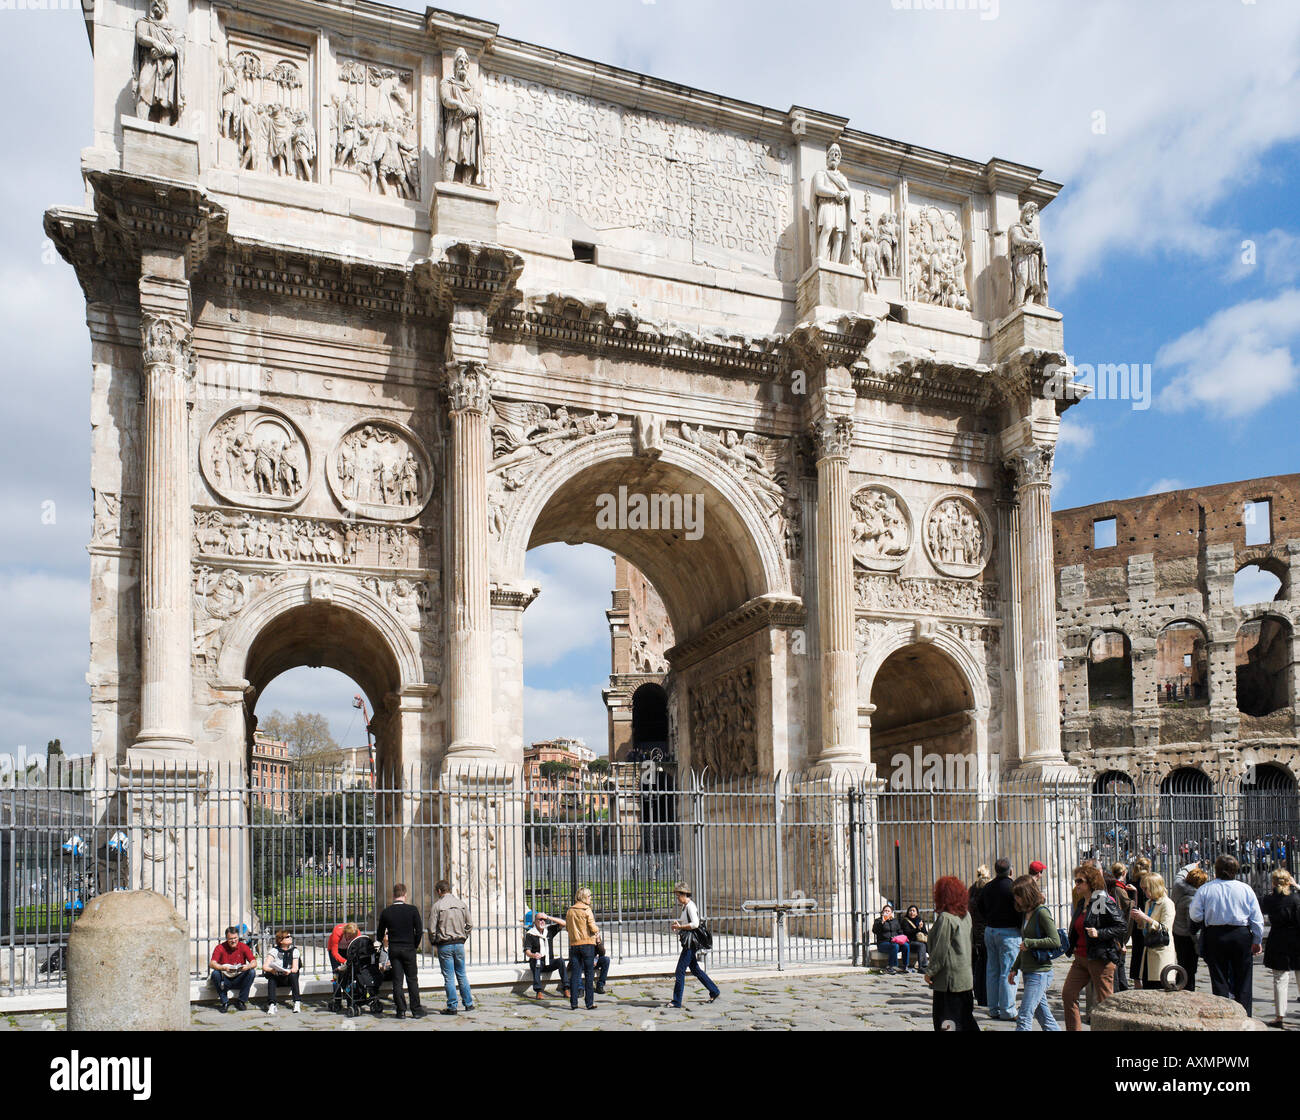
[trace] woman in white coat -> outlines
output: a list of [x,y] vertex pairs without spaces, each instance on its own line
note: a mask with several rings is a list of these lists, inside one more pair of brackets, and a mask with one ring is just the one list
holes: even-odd
[[[1161,973],[1169,965],[1178,963],[1172,937],[1172,930],[1176,915],[1176,906],[1166,891],[1163,876],[1149,871],[1141,881],[1147,900],[1144,907],[1131,909],[1131,917],[1134,923],[1142,927],[1144,934],[1143,954],[1139,974],[1145,987],[1160,988]],[[1164,945],[1152,945],[1153,942],[1163,941]]]

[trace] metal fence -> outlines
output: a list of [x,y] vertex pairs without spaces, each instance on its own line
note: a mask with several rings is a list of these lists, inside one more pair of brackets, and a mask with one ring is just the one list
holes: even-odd
[[[121,771],[101,765],[49,776],[41,785],[0,789],[0,995],[62,985],[67,931],[97,894],[120,888],[151,888],[169,897],[190,924],[193,974],[202,978],[213,945],[227,925],[241,926],[259,954],[280,927],[295,933],[309,973],[328,973],[327,940],[333,927],[348,920],[371,930],[394,882],[404,881],[426,912],[436,880],[446,877],[471,908],[471,964],[520,964],[525,909],[562,916],[578,887],[588,887],[608,955],[623,962],[676,956],[674,883],[685,879],[713,930],[715,965],[779,966],[818,961],[867,962],[872,923],[884,898],[930,917],[932,883],[946,873],[971,881],[978,866],[1005,854],[1019,871],[1035,858],[1046,862],[1045,893],[1061,920],[1068,912],[1071,868],[1082,858],[1130,861],[1145,854],[1168,879],[1184,863],[1229,851],[1241,858],[1249,881],[1261,889],[1274,866],[1293,867],[1300,804],[1294,788],[1135,791],[1130,784],[1004,780],[969,791],[893,789],[846,780],[830,782],[801,775],[728,779],[660,773],[642,785],[640,768],[615,768],[613,775],[524,785],[516,774],[492,769],[379,773],[295,767],[286,785],[251,785],[239,767]],[[746,903],[813,898],[816,911],[780,913]]]

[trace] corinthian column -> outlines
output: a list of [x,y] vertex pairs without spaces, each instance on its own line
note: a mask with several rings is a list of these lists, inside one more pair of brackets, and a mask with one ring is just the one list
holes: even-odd
[[822,749],[817,765],[825,767],[862,767],[866,762],[859,747],[854,614],[854,600],[849,465],[853,426],[851,416],[823,414],[814,424],[817,461],[817,556],[819,599],[819,649],[822,691]]
[[449,660],[450,754],[493,756],[492,715],[491,612],[490,598],[487,481],[489,439],[487,413],[490,402],[491,377],[485,365],[477,362],[453,361],[447,363],[445,384],[449,403],[451,454],[449,507],[451,526]]
[[1015,471],[1019,516],[1021,620],[1023,629],[1024,725],[1026,740],[1022,765],[1064,764],[1060,733],[1060,714],[1050,480],[1053,455],[1052,448],[1031,444],[1016,453],[1008,463]]
[[148,754],[191,750],[193,745],[191,666],[192,633],[190,556],[192,532],[190,521],[188,408],[187,403],[190,368],[189,286],[180,280],[141,279],[141,326],[145,414],[140,585],[141,621],[141,725],[133,749]]

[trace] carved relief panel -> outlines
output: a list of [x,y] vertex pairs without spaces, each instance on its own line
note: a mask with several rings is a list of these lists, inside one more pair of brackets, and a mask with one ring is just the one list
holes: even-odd
[[874,484],[857,489],[850,500],[853,516],[853,549],[855,564],[871,570],[895,570],[901,567],[911,549],[913,538],[912,516],[906,502],[896,491],[884,485]]
[[962,578],[968,578],[979,574],[987,563],[992,546],[992,532],[987,518],[975,503],[962,494],[942,495],[931,504],[925,519],[925,545],[927,554],[937,570],[946,575]]
[[330,94],[329,144],[334,183],[346,186],[362,186],[371,193],[417,199],[420,192],[420,148],[414,73],[409,69],[380,65],[353,58],[340,58],[334,88]]
[[316,179],[317,144],[310,53],[305,47],[285,43],[261,41],[233,31],[228,37],[225,54],[218,59],[218,162],[224,166],[308,181]]
[[967,251],[961,211],[956,206],[927,203],[912,203],[908,210],[907,249],[908,260],[907,299],[965,311],[972,310],[966,279]]
[[742,775],[755,772],[757,768],[757,704],[755,667],[752,662],[719,675],[712,680],[690,688],[690,736],[693,768],[699,770],[709,766],[715,773]]
[[283,413],[264,407],[244,407],[227,412],[211,428],[201,443],[200,464],[204,477],[214,492],[232,504],[271,509],[293,508],[305,497],[310,481],[310,455],[306,441],[296,426]]
[[372,419],[355,424],[340,440],[328,459],[326,472],[331,490],[342,507],[352,513],[381,521],[401,521],[416,517],[427,504],[432,494],[433,470],[429,455],[413,432],[391,421]]

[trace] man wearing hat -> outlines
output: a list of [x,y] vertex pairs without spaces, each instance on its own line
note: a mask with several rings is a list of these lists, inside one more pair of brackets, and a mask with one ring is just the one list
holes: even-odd
[[545,980],[554,971],[558,971],[562,995],[568,996],[568,979],[563,959],[555,957],[554,940],[565,924],[562,920],[548,916],[540,911],[528,910],[525,915],[524,954],[529,964],[532,975],[534,998],[542,1000]]
[[1041,875],[1046,869],[1046,864],[1041,861],[1035,860],[1029,864],[1029,874],[1035,881],[1041,885]]
[[685,983],[685,977],[688,970],[699,980],[709,993],[709,1003],[715,1002],[720,996],[720,990],[704,971],[698,962],[696,932],[701,924],[697,907],[691,897],[692,892],[689,884],[679,881],[673,887],[678,903],[683,908],[679,919],[672,924],[672,929],[678,933],[682,947],[676,969],[674,990],[671,1006],[681,1009]]

